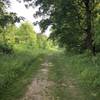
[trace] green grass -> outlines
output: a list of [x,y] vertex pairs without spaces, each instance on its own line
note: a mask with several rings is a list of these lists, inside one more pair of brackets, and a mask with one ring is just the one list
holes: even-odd
[[[53,65],[54,66],[50,67],[49,78],[50,79],[54,81],[56,83],[53,89],[54,92],[52,94],[54,95],[55,99],[56,100],[100,100],[100,61],[100,55],[98,54],[96,58],[90,57],[92,56],[88,56],[85,54],[79,55],[63,54],[59,53],[55,53],[51,58],[51,63],[52,61]],[[71,85],[75,88],[70,88],[70,86]],[[95,62],[94,60],[95,58]]]
[[82,89],[83,89],[86,96],[87,96],[87,100],[99,100],[100,98],[100,61],[99,63],[100,59],[100,54],[96,54],[98,55],[95,57],[88,56],[85,54],[83,55],[75,55],[70,57],[69,60],[69,64],[71,67],[70,69],[78,79],[80,87],[82,87]]
[[10,55],[2,54],[0,54],[0,100],[19,100],[19,98],[23,96],[25,92],[27,87],[26,85],[30,83],[37,72],[40,68],[40,65],[42,61],[44,58],[46,51],[41,49],[36,49],[30,50],[23,47],[24,48],[18,47],[18,48],[16,47],[14,54]]
[[53,89],[52,87],[52,93],[50,93],[54,96],[54,100],[100,100],[100,55],[98,53],[96,57],[92,57],[88,55],[84,54],[80,55],[75,55],[69,54],[69,53],[65,55],[61,50],[54,50],[52,51],[40,49],[29,49],[23,45],[16,45],[15,47],[14,54],[9,55],[5,54],[0,54],[0,100],[17,100],[24,95],[26,90],[27,90],[27,85],[30,84],[33,79],[37,73],[41,66],[40,66],[44,59],[47,54],[50,54],[50,57],[48,58],[49,62],[51,62],[53,66],[50,66],[49,69],[49,79],[55,82]]

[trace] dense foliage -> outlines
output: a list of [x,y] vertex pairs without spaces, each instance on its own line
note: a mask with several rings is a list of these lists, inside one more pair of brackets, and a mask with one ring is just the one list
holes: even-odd
[[[52,26],[52,30],[50,38],[54,40],[57,40],[60,44],[60,45],[64,46],[68,49],[73,50],[75,50],[79,52],[83,52],[83,51],[88,49],[89,50],[95,55],[96,51],[97,48],[98,50],[97,44],[98,43],[94,41],[99,41],[97,37],[96,39],[95,33],[96,35],[97,27],[95,27],[95,23],[96,24],[100,25],[97,20],[99,15],[100,9],[99,5],[100,6],[99,0],[53,0],[34,0],[36,1],[30,0],[25,0],[23,1],[28,1],[29,6],[34,6],[32,5],[39,6],[39,10],[36,12],[35,16],[43,16],[43,18],[39,23],[41,27],[42,31],[43,31],[48,28],[49,24],[50,25]],[[100,51],[99,49],[98,51]]]
[[[35,32],[33,28],[33,25],[32,24],[28,22],[22,23],[20,27],[18,27],[20,28],[16,27],[15,23],[18,22],[20,22],[20,20],[23,20],[23,17],[17,17],[16,13],[8,12],[7,9],[10,5],[11,1],[10,3],[10,0],[0,0],[0,39],[1,37],[0,42],[0,52],[6,53],[8,54],[13,52],[13,49],[14,45],[19,44],[24,44],[26,47],[26,44],[28,48],[32,48],[30,47],[34,48],[43,47],[43,45],[45,49],[47,45],[48,44],[50,43],[48,43],[46,44],[47,37],[46,37],[42,35],[41,36],[40,38],[36,38],[38,37]],[[44,44],[45,42],[45,46]],[[41,43],[41,47],[40,45]]]
[[[0,100],[18,100],[24,93],[25,88],[28,83],[32,80],[33,75],[35,75],[40,68],[45,55],[47,61],[51,63],[49,75],[51,79],[55,82],[54,86],[54,90],[55,100],[66,100],[68,97],[74,100],[74,96],[80,97],[82,95],[74,95],[70,93],[72,96],[68,94],[71,90],[71,88],[74,88],[74,93],[79,92],[73,87],[77,85],[81,87],[86,96],[86,100],[99,100],[100,96],[100,54],[98,53],[95,57],[90,55],[90,51],[94,56],[98,52],[100,52],[100,0],[22,0],[29,3],[25,7],[31,6],[33,7],[38,5],[39,9],[34,16],[39,17],[43,16],[41,21],[36,23],[40,25],[42,33],[38,34],[37,35],[32,24],[28,22],[23,22],[17,27],[15,23],[20,21],[23,17],[17,17],[15,13],[11,13],[6,10],[10,5],[10,0],[0,0]],[[50,25],[51,27],[50,41],[42,32],[46,30]],[[56,47],[56,53],[50,50],[54,47],[54,40],[55,44],[59,44],[60,47],[64,47],[64,50],[69,52],[64,53],[62,48]],[[46,56],[51,54],[48,60]],[[75,83],[72,82],[75,81]],[[16,0],[19,1],[21,0]]]
[[13,46],[9,45],[8,40],[10,39],[6,38],[8,33],[9,33],[11,29],[10,30],[9,26],[12,27],[16,22],[20,22],[20,20],[24,19],[21,17],[17,17],[16,13],[8,12],[7,9],[10,5],[10,1],[8,0],[0,0],[0,39],[1,37],[0,44],[0,51],[4,52],[5,53],[11,53],[13,50],[12,51],[12,47]]

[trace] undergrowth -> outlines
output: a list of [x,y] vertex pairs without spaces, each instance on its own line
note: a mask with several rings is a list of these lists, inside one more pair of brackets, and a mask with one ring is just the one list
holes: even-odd
[[[54,87],[54,91],[53,95],[55,96],[55,100],[66,100],[67,97],[70,100],[78,100],[79,97],[73,98],[69,93],[68,87],[66,87],[67,84],[69,79],[74,80],[74,82],[72,81],[72,85],[73,84],[80,89],[77,89],[80,91],[77,91],[82,93],[82,96],[81,100],[99,100],[100,98],[100,61],[100,54],[96,54],[98,55],[96,57],[88,56],[87,54],[75,55],[67,53],[68,54],[55,53],[51,59],[54,65],[55,66],[51,67],[50,68],[49,78],[55,81],[56,85]],[[64,86],[61,85],[63,82]],[[81,94],[79,94],[80,95],[81,97]],[[75,84],[73,83],[75,82]],[[58,98],[60,99],[57,99]]]
[[46,50],[38,49],[32,49],[30,50],[26,48],[16,47],[14,53],[12,54],[0,54],[0,100],[19,100],[20,97],[22,97],[26,90],[26,85],[30,83],[40,67],[40,65],[43,59],[45,54],[43,53],[46,53]]

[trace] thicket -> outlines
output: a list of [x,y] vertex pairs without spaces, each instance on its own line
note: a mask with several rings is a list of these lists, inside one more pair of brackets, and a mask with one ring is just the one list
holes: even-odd
[[53,47],[53,43],[50,39],[49,41],[48,39],[45,35],[41,34],[36,34],[34,30],[34,28],[32,24],[28,22],[24,22],[18,27],[14,26],[16,25],[11,25],[10,23],[9,27],[8,25],[5,31],[0,34],[0,39],[1,37],[0,44],[0,52],[2,53],[11,54],[9,53],[14,53],[14,47],[19,46],[17,45],[22,46],[23,46],[29,49],[34,49],[38,48],[45,49],[51,49],[49,48]]

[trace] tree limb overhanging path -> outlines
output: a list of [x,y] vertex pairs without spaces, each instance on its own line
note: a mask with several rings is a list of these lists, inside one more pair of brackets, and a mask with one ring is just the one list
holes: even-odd
[[[70,74],[67,76],[66,80],[65,80],[62,82],[58,82],[58,83],[55,81],[49,79],[50,70],[55,66],[55,63],[54,62],[56,58],[57,62],[59,62],[59,66],[60,65],[62,64],[62,67],[61,72],[63,68],[63,64],[64,63],[60,63],[62,62],[60,61],[61,59],[59,59],[55,56],[51,55],[47,55],[44,59],[44,61],[41,65],[40,64],[41,68],[38,72],[34,79],[33,80],[29,86],[28,84],[28,88],[25,94],[21,100],[86,100],[88,99],[84,99],[84,96],[81,91],[75,79],[72,78]],[[57,90],[55,91],[62,93],[63,96],[61,98],[58,92],[58,95],[56,94],[54,89],[56,88],[54,87],[57,87],[61,89],[61,91],[57,91]],[[63,90],[65,93],[62,92],[62,88]],[[65,94],[64,96],[63,94]]]

